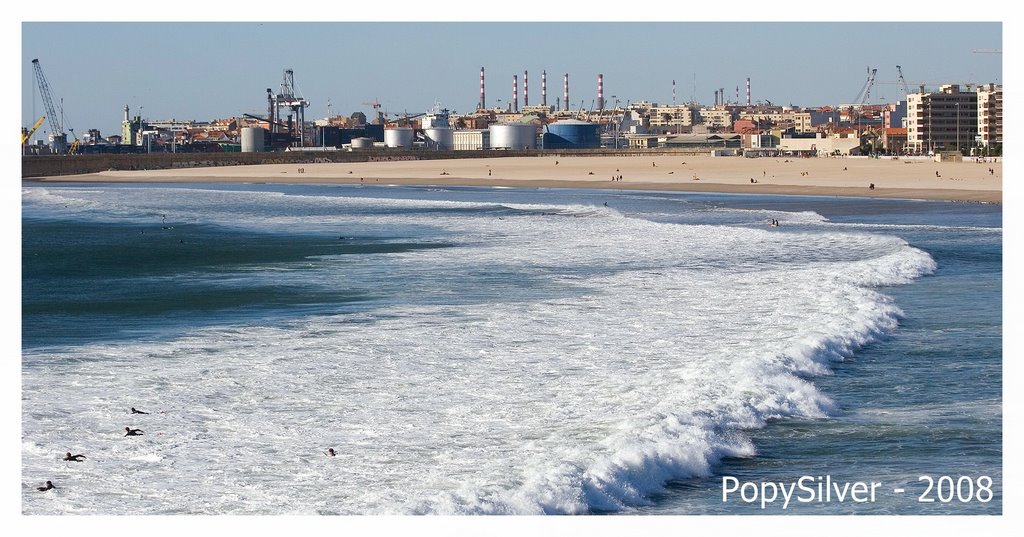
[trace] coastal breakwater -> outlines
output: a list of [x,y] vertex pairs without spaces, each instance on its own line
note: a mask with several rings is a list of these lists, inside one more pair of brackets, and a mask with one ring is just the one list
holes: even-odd
[[323,163],[378,162],[402,160],[426,160],[539,156],[629,156],[667,154],[707,154],[706,150],[617,150],[542,150],[423,151],[419,150],[386,149],[382,150],[338,151],[298,151],[255,153],[228,152],[224,153],[167,153],[22,156],[22,178],[33,178],[88,174],[111,170],[147,170],[271,164],[302,164]]

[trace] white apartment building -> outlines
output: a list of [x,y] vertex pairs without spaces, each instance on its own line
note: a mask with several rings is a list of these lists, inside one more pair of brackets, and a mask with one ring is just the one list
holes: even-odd
[[1002,145],[1002,85],[986,84],[977,88],[977,146],[988,149],[994,145]]
[[810,132],[816,130],[812,127],[811,112],[800,112],[791,110],[775,113],[747,113],[741,114],[741,118],[751,120],[756,123],[763,122],[769,122],[775,125],[783,126],[791,125],[799,132]]
[[689,105],[673,105],[659,106],[655,105],[649,109],[650,126],[669,126],[690,127],[696,123],[697,110]]

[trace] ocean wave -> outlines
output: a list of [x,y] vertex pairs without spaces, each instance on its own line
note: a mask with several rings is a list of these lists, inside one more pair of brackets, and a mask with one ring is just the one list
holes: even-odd
[[[931,256],[896,237],[831,229],[787,231],[737,225],[665,223],[589,204],[442,201],[224,191],[165,189],[156,194],[136,192],[111,198],[97,192],[73,196],[110,205],[96,214],[145,213],[175,199],[175,215],[256,229],[330,225],[372,233],[395,228],[427,241],[443,235],[452,247],[318,260],[301,273],[311,286],[344,286],[355,280],[367,288],[392,292],[365,310],[272,322],[226,324],[191,330],[171,338],[26,349],[23,361],[23,474],[40,476],[60,469],[50,451],[74,445],[103,463],[79,466],[67,499],[89,498],[88,513],[137,514],[172,508],[179,513],[578,513],[627,511],[646,504],[672,480],[711,476],[723,458],[756,455],[750,432],[778,418],[828,418],[837,408],[813,383],[839,360],[896,328],[903,313],[878,287],[907,283],[936,270]],[[129,499],[120,491],[125,479],[145,471]],[[26,513],[53,512],[26,492]],[[146,436],[124,440],[123,426],[143,427]],[[31,202],[60,203],[30,187]],[[156,411],[142,418],[126,413],[130,405]],[[798,213],[791,218],[820,223],[814,213]],[[328,445],[342,455],[322,455]]]

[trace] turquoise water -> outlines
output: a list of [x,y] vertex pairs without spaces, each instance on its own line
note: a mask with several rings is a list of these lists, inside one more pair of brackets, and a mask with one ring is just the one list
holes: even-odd
[[[31,514],[230,514],[501,513],[742,514],[1002,514],[1002,236],[1000,206],[938,202],[601,191],[339,186],[205,185],[26,185],[23,191],[23,512]],[[750,483],[791,483],[803,476],[882,483],[873,502],[792,502],[787,508],[723,498],[723,476]],[[973,488],[969,500],[922,502],[923,476],[947,477]],[[69,500],[88,497],[90,502],[48,502],[33,491],[35,482],[52,478]],[[119,487],[127,476],[146,475],[146,486],[126,500]],[[63,463],[57,456],[74,449],[89,453],[88,464]],[[132,444],[122,437],[127,425],[151,430]],[[991,497],[974,497],[984,477],[991,478]],[[126,414],[130,405],[155,411],[143,418]],[[321,453],[331,445],[346,456],[329,459]],[[242,467],[223,452],[245,454]]]

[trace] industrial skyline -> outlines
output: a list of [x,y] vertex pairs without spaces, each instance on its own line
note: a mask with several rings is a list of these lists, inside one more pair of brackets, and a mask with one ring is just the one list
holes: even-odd
[[[602,75],[605,108],[643,100],[666,103],[691,101],[709,105],[720,99],[746,103],[746,79],[751,78],[752,100],[801,106],[851,104],[863,88],[869,67],[878,71],[869,103],[894,102],[901,98],[896,65],[900,65],[912,92],[918,83],[1002,83],[1002,54],[981,52],[1002,49],[1002,22],[920,22],[910,23],[766,22],[762,23],[670,22],[426,22],[422,23],[340,22],[22,22],[22,125],[30,125],[44,112],[34,85],[31,61],[38,58],[65,113],[65,124],[79,133],[93,127],[108,135],[118,132],[124,106],[150,120],[205,120],[265,112],[265,89],[280,87],[283,70],[293,69],[297,94],[310,101],[306,120],[362,112],[372,117],[371,101],[390,114],[425,112],[437,102],[462,114],[478,106],[480,67],[487,69],[487,106],[501,108],[513,103],[513,83],[521,94],[527,87],[527,73],[533,71],[533,104],[540,103],[540,73],[547,72],[549,106],[562,97],[562,75],[569,74],[571,108],[592,108],[598,98],[598,75]],[[57,53],[51,45],[54,34],[80,45],[73,55]],[[916,42],[927,46],[904,46]]]

